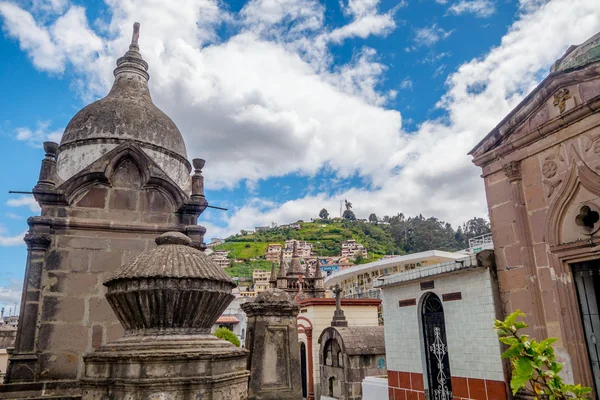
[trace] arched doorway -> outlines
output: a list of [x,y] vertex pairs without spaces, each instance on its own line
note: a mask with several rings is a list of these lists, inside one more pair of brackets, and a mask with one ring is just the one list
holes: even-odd
[[445,320],[442,302],[436,294],[432,293],[427,293],[424,298],[422,304],[422,319],[423,333],[424,351],[427,368],[427,379],[429,391],[429,398],[439,400],[448,400],[452,398],[451,378],[449,362],[448,349],[446,337]]
[[308,393],[307,388],[307,363],[306,346],[304,342],[300,342],[300,352],[301,370],[302,392],[304,398],[306,398]]

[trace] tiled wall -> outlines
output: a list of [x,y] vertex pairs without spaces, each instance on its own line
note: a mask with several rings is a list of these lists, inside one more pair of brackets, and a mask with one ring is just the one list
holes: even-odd
[[[473,378],[452,377],[452,392],[454,400],[503,400],[507,399],[506,386],[503,381],[486,380]],[[418,400],[425,399],[424,392],[423,375],[419,373],[414,373],[398,371],[388,371],[389,400]]]
[[[402,371],[422,374],[424,366],[423,357],[423,345],[420,333],[420,300],[426,292],[435,292],[441,300],[444,294],[460,292],[462,300],[443,301],[450,365],[452,375],[484,380],[499,381],[504,380],[500,346],[497,336],[493,329],[493,321],[495,317],[495,311],[490,273],[487,268],[477,267],[449,274],[444,274],[423,279],[406,282],[396,286],[384,287],[382,292],[387,364],[389,370]],[[431,290],[421,290],[420,281],[433,280],[435,288]],[[415,305],[399,307],[399,301],[415,299]]]

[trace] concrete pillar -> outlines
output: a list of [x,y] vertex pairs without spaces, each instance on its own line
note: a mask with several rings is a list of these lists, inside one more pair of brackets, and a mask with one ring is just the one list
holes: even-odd
[[297,318],[299,307],[285,291],[277,289],[269,289],[260,293],[254,301],[246,303],[241,306],[248,317],[248,333],[246,337],[246,348],[251,351],[248,360],[248,369],[250,369],[249,400],[302,400],[302,390],[301,377],[299,372],[301,368],[298,341]]

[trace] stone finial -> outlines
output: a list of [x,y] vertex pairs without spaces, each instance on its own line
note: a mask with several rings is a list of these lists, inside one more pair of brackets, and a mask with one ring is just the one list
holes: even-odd
[[139,49],[138,44],[140,29],[140,24],[139,22],[135,22],[133,25],[133,29],[132,40],[130,46],[134,46]]
[[151,335],[168,333],[177,334],[208,334],[214,323],[234,297],[230,291],[236,286],[232,279],[204,253],[190,246],[192,240],[180,232],[166,232],[156,239],[157,248],[142,253],[130,263],[122,266],[104,284],[108,289],[106,297],[126,331],[128,335]]
[[54,188],[57,182],[56,167],[56,159],[58,151],[58,143],[47,141],[43,143],[43,147],[45,152],[45,157],[42,161],[39,177],[36,187]]
[[140,31],[140,26],[139,22],[134,22],[133,29],[132,40],[128,51],[122,57],[117,60],[117,67],[114,71],[114,75],[117,76],[123,73],[127,73],[141,75],[147,82],[149,78],[148,65],[143,59],[139,51],[139,45],[138,43]]
[[278,276],[283,278],[286,277],[286,269],[284,257],[284,251],[283,248],[280,254],[280,261],[279,272]]
[[341,307],[341,295],[342,291],[338,283],[335,287],[333,292],[336,296],[336,310],[334,311],[334,315],[330,326],[341,327],[347,327],[348,325],[345,315]]
[[302,268],[300,260],[298,253],[298,243],[296,240],[294,241],[292,259],[290,265],[287,275],[299,275],[303,274]]
[[204,198],[204,178],[202,175],[202,170],[205,165],[205,160],[198,158],[192,159],[192,162],[195,170],[192,179],[192,198],[197,200],[200,198]]

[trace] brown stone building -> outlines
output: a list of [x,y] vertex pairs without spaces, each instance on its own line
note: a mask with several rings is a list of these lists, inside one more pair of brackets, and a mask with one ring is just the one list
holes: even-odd
[[129,51],[117,61],[114,84],[107,96],[85,107],[75,115],[66,128],[60,144],[45,142],[46,157],[42,162],[39,182],[32,191],[41,208],[41,215],[28,219],[29,230],[25,237],[28,254],[16,344],[9,363],[5,385],[0,386],[0,398],[9,398],[53,396],[64,398],[80,395],[78,380],[83,374],[82,355],[121,336],[123,330],[105,298],[105,288],[102,284],[114,270],[155,245],[154,237],[168,231],[182,232],[192,239],[192,246],[203,248],[204,227],[197,225],[197,218],[207,206],[203,193],[202,160],[194,159],[195,174],[190,176],[191,169],[183,138],[173,121],[153,104],[148,87],[148,66],[140,54],[137,42],[139,29],[137,24]]
[[526,313],[531,332],[536,338],[557,337],[557,355],[565,364],[564,374],[567,379],[600,389],[599,351],[596,336],[600,328],[598,309],[600,294],[600,167],[600,33],[578,47],[573,46],[554,64],[549,75],[471,151],[475,164],[482,168],[494,241],[501,301],[505,314],[519,308]]

